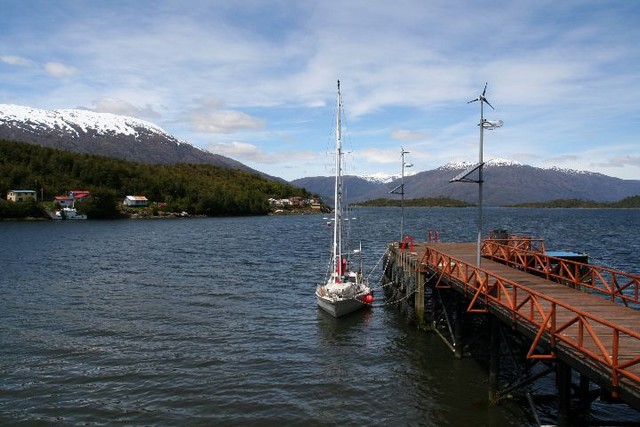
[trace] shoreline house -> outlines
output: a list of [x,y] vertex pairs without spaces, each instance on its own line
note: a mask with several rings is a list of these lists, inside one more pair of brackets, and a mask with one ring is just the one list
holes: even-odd
[[123,202],[125,206],[132,207],[144,207],[148,206],[148,200],[145,196],[139,195],[127,195],[124,200]]
[[24,201],[31,200],[37,201],[37,194],[35,190],[12,190],[7,193],[7,200],[14,202],[20,202]]
[[74,207],[75,202],[84,198],[90,196],[90,192],[86,190],[73,190],[68,192],[66,196],[54,196],[54,203],[57,203],[61,208],[70,207]]
[[74,198],[75,201],[82,199],[91,195],[90,191],[84,190],[72,190],[68,192],[69,196]]
[[58,205],[62,208],[69,208],[73,206],[74,202],[74,198],[70,196],[55,196],[54,199],[54,204]]
[[296,197],[285,198],[281,199],[269,198],[268,202],[271,207],[281,208],[290,207],[310,207],[312,210],[321,211],[322,207],[320,201],[314,198],[308,199],[303,199],[300,197],[294,196]]

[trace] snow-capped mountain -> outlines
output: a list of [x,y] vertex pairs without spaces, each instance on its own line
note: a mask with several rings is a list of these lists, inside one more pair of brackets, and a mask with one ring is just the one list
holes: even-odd
[[[390,174],[382,172],[368,175],[358,175],[358,177],[366,181],[374,183],[382,184],[386,184],[394,181],[401,178],[401,174]],[[413,172],[409,172],[405,171],[405,177],[407,177],[416,174]]]
[[385,184],[399,178],[399,175],[393,175],[382,172],[368,175],[358,175],[358,177],[366,181],[374,183]]
[[[495,158],[484,162],[484,168],[501,167],[513,167],[526,166],[518,161],[503,158]],[[575,175],[603,175],[595,172],[577,170],[565,168],[560,168],[556,166],[551,166],[549,167],[544,167],[541,169]],[[465,170],[478,164],[476,163],[464,161],[462,162],[451,162],[438,168],[438,170]]]
[[18,142],[23,142],[80,153],[100,155],[153,164],[193,163],[214,165],[227,168],[243,170],[254,173],[260,173],[232,159],[200,149],[184,141],[180,141],[154,124],[131,117],[78,109],[46,110],[7,104],[0,104],[0,139]]

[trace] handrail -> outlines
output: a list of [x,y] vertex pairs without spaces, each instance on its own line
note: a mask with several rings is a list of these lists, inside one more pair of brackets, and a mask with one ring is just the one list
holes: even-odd
[[[467,263],[427,245],[418,265],[425,265],[438,273],[437,284],[444,280],[461,288],[466,295],[473,296],[467,311],[478,311],[479,303],[486,310],[491,308],[499,311],[510,317],[513,324],[520,324],[531,329],[536,335],[529,351],[528,357],[534,359],[555,358],[558,347],[563,346],[587,356],[602,368],[604,373],[609,371],[614,398],[617,394],[617,390],[621,380],[626,379],[640,384],[640,356],[635,352],[627,354],[621,343],[634,342],[636,350],[640,346],[640,333],[620,325],[517,283],[501,277],[479,267]],[[535,353],[543,337],[550,345],[550,352],[546,354]]]
[[594,292],[604,295],[613,302],[622,302],[626,307],[631,303],[640,305],[640,276],[597,265],[587,264],[571,260],[546,255],[542,252],[526,250],[519,247],[501,243],[495,239],[483,240],[482,253],[487,258],[501,262],[511,267],[517,268],[576,289],[588,289]]
[[539,238],[535,238],[525,235],[503,232],[505,233],[501,238],[498,233],[484,241],[490,241],[522,250],[526,250],[545,253],[545,241]]

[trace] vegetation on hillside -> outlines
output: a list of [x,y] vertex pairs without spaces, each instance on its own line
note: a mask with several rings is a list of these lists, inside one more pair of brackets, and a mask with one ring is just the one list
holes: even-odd
[[[434,198],[427,198],[405,199],[404,202],[404,206],[409,207],[462,207],[475,206],[471,204],[461,201],[443,197],[436,197]],[[394,199],[380,198],[363,202],[357,203],[356,206],[387,207],[401,206],[401,199]]]
[[[269,213],[268,198],[283,198],[295,196],[306,198],[312,197],[306,190],[260,176],[241,171],[199,164],[152,165],[132,162],[109,157],[73,153],[29,144],[0,141],[0,194],[6,195],[9,190],[26,189],[36,190],[40,199],[53,200],[54,196],[67,194],[71,190],[89,190],[93,196],[78,206],[92,219],[118,216],[117,204],[127,195],[145,195],[150,202],[159,202],[162,210],[173,212],[186,212],[192,215],[221,216],[234,215],[263,215]],[[36,216],[32,206],[17,207],[14,203],[3,201],[0,205],[0,218],[12,218],[28,216]]]
[[640,208],[640,195],[629,197],[617,202],[598,202],[589,200],[575,199],[562,199],[546,202],[528,203],[513,205],[510,207],[531,207],[554,208]]
[[[588,200],[576,199],[562,199],[546,202],[527,203],[512,205],[508,207],[528,207],[551,208],[640,208],[640,195],[629,197],[617,202],[597,202]],[[476,206],[473,204],[443,197],[438,197],[434,198],[426,198],[406,199],[403,206],[410,207],[463,207]],[[358,206],[383,207],[392,207],[401,205],[401,200],[381,198],[354,204]]]

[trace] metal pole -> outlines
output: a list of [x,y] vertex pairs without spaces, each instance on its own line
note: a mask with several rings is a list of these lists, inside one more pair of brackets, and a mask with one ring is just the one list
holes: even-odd
[[477,236],[477,251],[476,264],[479,268],[481,265],[481,249],[483,214],[483,131],[484,127],[483,108],[483,100],[480,98],[481,112],[480,122],[479,125],[480,129],[479,152],[479,166],[478,173],[479,171],[478,184],[479,186],[478,201]]
[[400,238],[400,242],[402,242],[404,238],[404,173],[405,163],[404,159],[405,151],[401,146],[401,163],[402,161],[401,170],[401,221]]
[[342,228],[342,211],[341,199],[342,195],[341,168],[342,155],[341,138],[341,103],[340,82],[338,79],[337,84],[337,108],[336,119],[335,142],[336,146],[335,161],[335,172],[336,174],[334,190],[334,214],[333,247],[333,269],[337,274],[341,275],[342,249]]
[[411,167],[414,165],[405,163],[405,155],[411,152],[406,151],[401,147],[401,163],[402,161],[401,170],[401,183],[400,187],[401,201],[401,220],[400,241],[404,239],[404,185],[405,167]]

